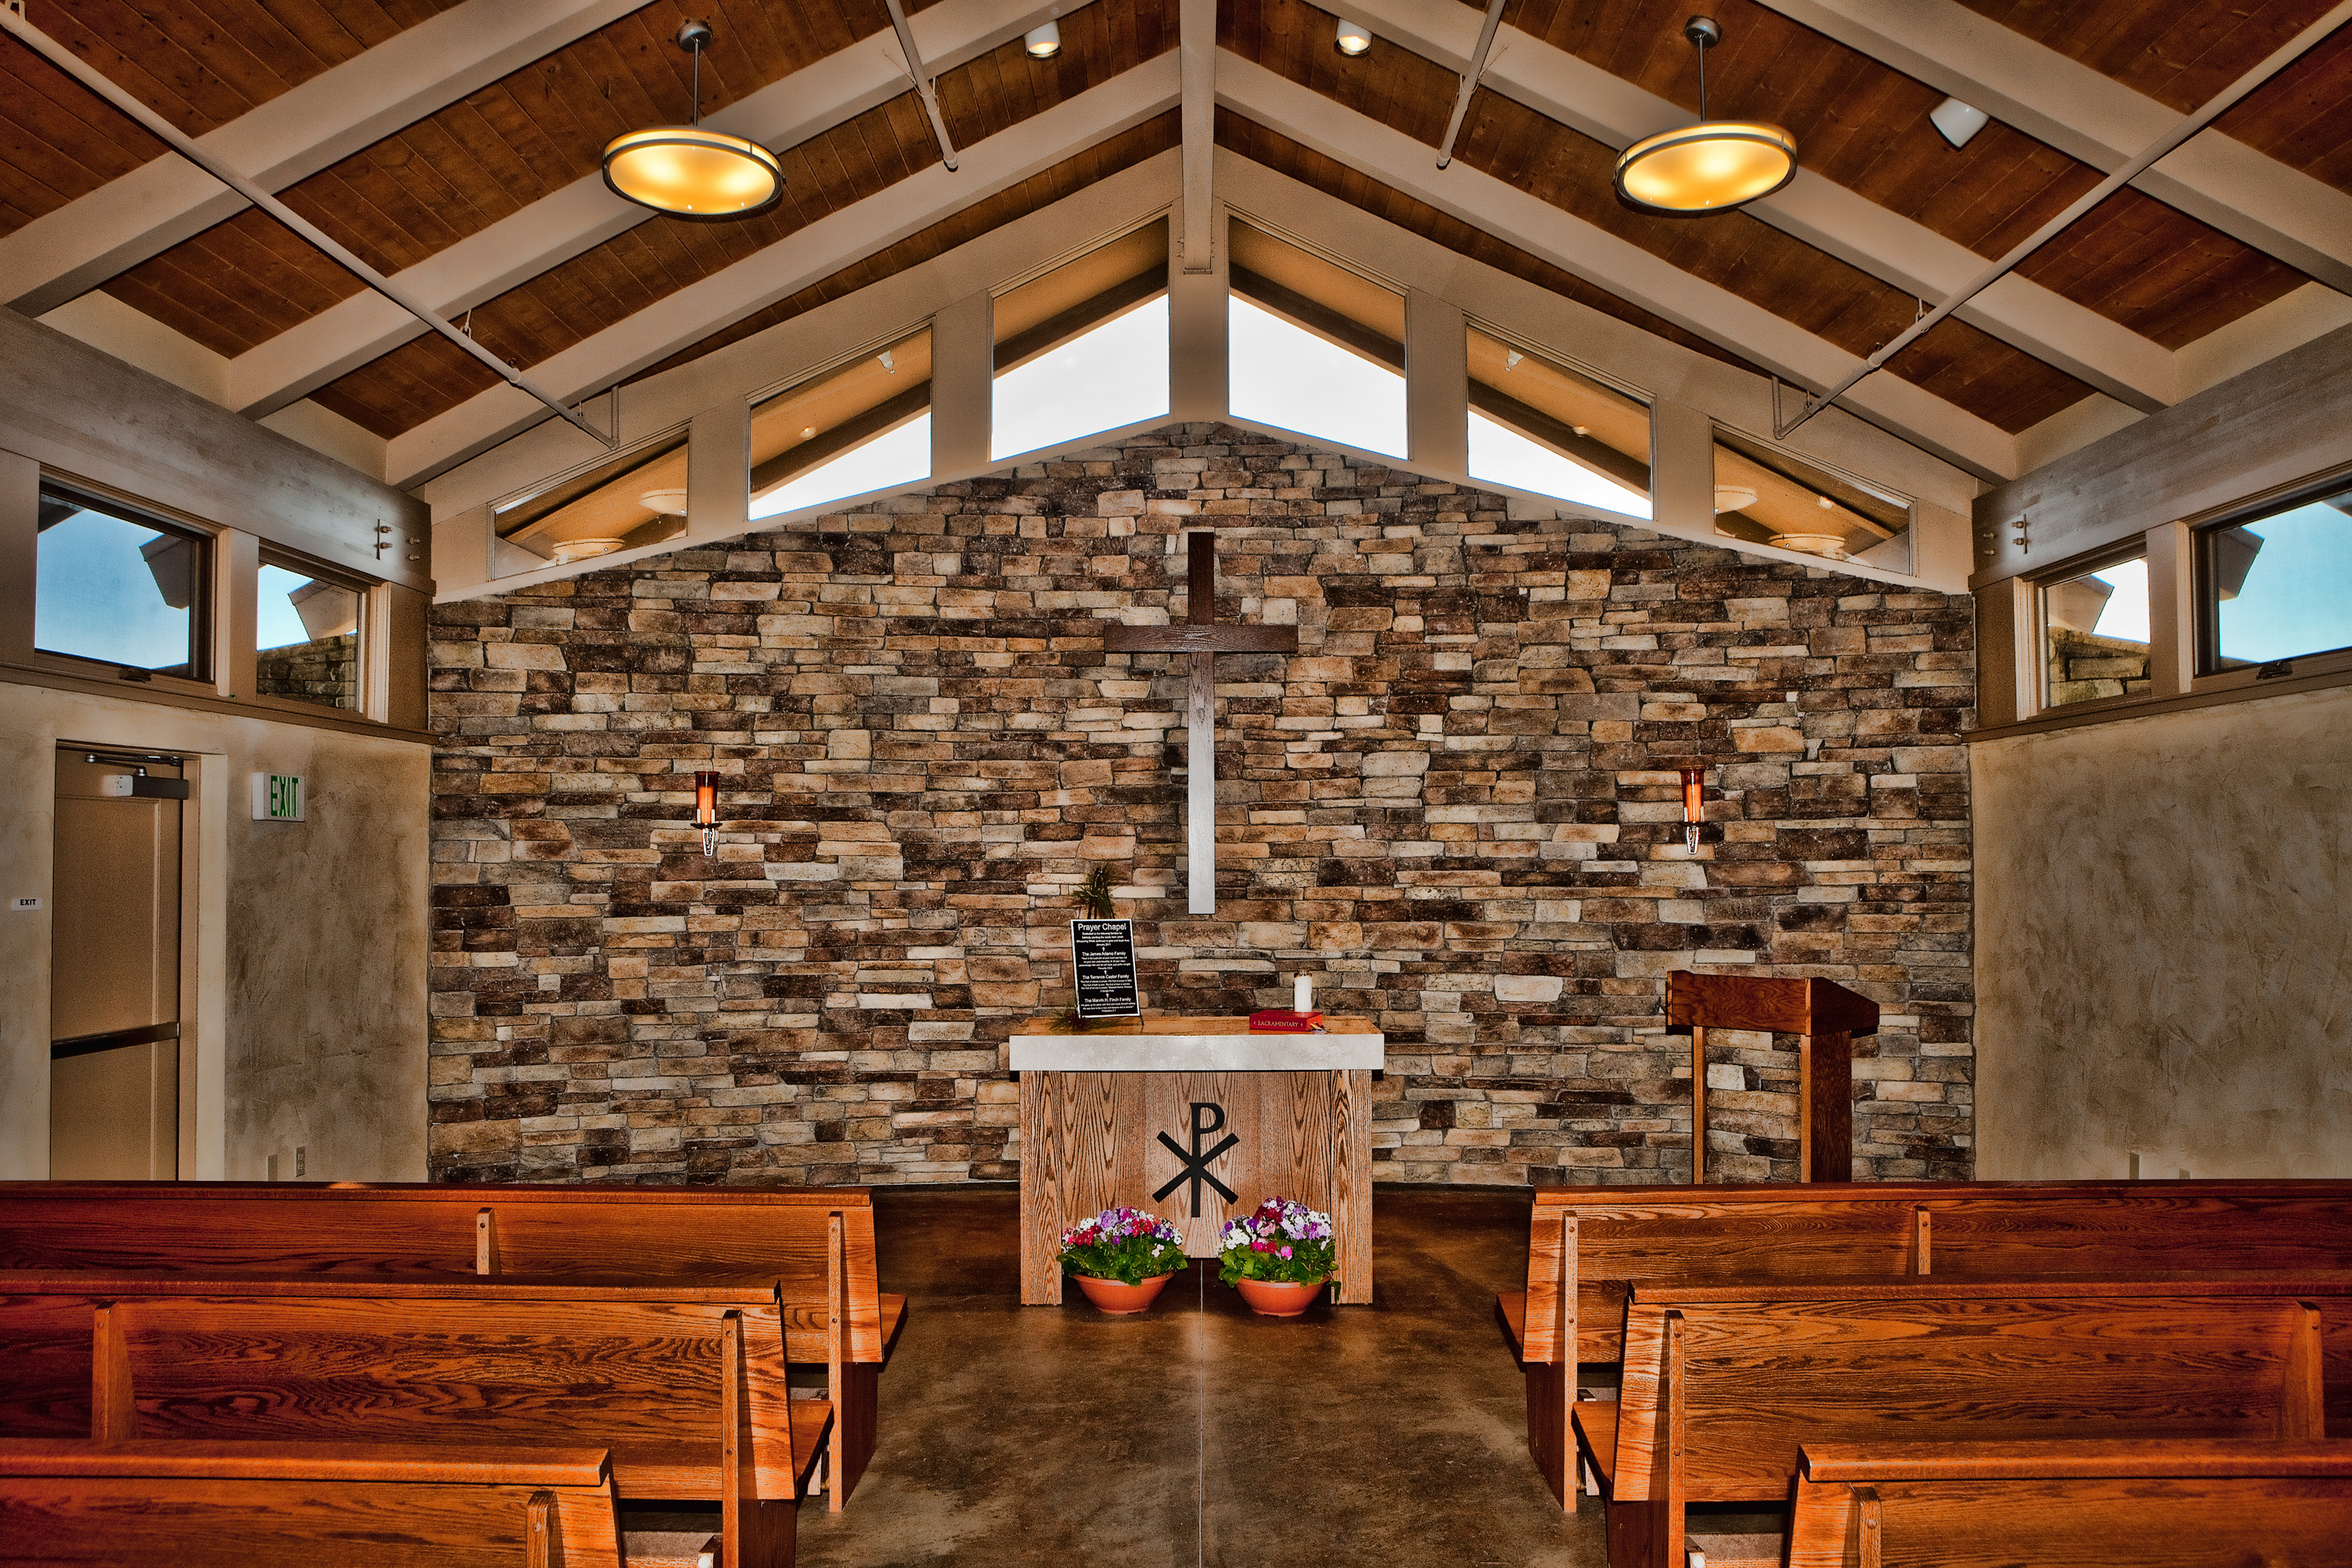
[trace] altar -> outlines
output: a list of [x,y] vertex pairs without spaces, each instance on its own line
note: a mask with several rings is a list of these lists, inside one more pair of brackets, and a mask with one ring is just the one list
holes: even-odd
[[1050,1020],[1033,1020],[1010,1040],[1010,1067],[1020,1078],[1020,1239],[1023,1304],[1057,1304],[1064,1295],[1056,1244],[1066,1227],[1109,1206],[1125,1205],[1163,1215],[1181,1229],[1188,1257],[1213,1259],[1223,1223],[1275,1194],[1296,1198],[1333,1215],[1339,1261],[1339,1302],[1368,1305],[1372,1298],[1370,1097],[1372,1073],[1384,1067],[1384,1037],[1368,1018],[1331,1017],[1321,1034],[1253,1032],[1245,1017],[1142,1017],[1067,1034]]

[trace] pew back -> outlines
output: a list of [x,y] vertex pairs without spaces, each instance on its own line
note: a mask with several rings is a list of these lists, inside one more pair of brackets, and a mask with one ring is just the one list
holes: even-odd
[[[2286,1294],[2245,1293],[2232,1284],[2196,1289],[2158,1282],[1986,1282],[1913,1280],[1819,1289],[1637,1290],[1628,1314],[1624,1379],[1614,1430],[1613,1497],[1656,1500],[1669,1484],[1686,1501],[1784,1498],[1805,1443],[1884,1444],[1922,1435],[1987,1441],[2130,1434],[2144,1438],[2315,1438],[2322,1435],[2319,1309]],[[1672,1463],[1679,1427],[1683,1461]]]
[[[1895,1183],[1548,1189],[1536,1194],[1524,1309],[1505,1308],[1524,1321],[1522,1357],[1532,1363],[1560,1361],[1563,1327],[1573,1322],[1580,1363],[1620,1360],[1622,1312],[1628,1285],[1794,1280],[1868,1274],[2013,1277],[2061,1274],[2144,1274],[2157,1270],[2278,1272],[2352,1268],[2352,1183],[2324,1181],[2210,1182]],[[1564,1299],[1559,1281],[1576,1280],[1574,1298]]]
[[[276,1274],[400,1273],[562,1276],[645,1283],[754,1279],[780,1284],[786,1299],[821,1311],[827,1294],[831,1215],[841,1215],[845,1359],[877,1365],[886,1358],[889,1327],[878,1289],[871,1189],[857,1187],[803,1189],[317,1184],[92,1183],[0,1183],[0,1268],[206,1273],[246,1269]],[[797,1343],[794,1359],[825,1361],[823,1346]]]
[[136,1443],[0,1439],[0,1563],[166,1563],[197,1568],[307,1568],[324,1563],[381,1568],[622,1568],[614,1494],[603,1453],[593,1449],[474,1448],[457,1453],[367,1446],[253,1443]]
[[2352,1444],[2121,1439],[2006,1444],[1911,1443],[1884,1447],[1806,1443],[1792,1511],[1787,1568],[1880,1568],[1885,1563],[1927,1568],[2006,1563],[2154,1565],[2158,1568],[2239,1568],[2251,1563],[2341,1561],[2352,1534]]

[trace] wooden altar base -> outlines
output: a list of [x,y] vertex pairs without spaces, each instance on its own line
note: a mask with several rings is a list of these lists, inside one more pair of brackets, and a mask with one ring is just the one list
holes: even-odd
[[[1339,1251],[1339,1303],[1369,1304],[1372,1298],[1370,1107],[1371,1070],[1363,1068],[1078,1071],[1024,1068],[1020,1072],[1022,1300],[1024,1304],[1057,1304],[1065,1285],[1057,1263],[1059,1237],[1071,1224],[1121,1203],[1160,1215],[1178,1225],[1189,1257],[1213,1258],[1223,1225],[1273,1194],[1294,1197],[1332,1215]],[[1229,1201],[1207,1181],[1186,1180],[1188,1150],[1206,1154],[1230,1136],[1237,1141],[1201,1166],[1235,1194]],[[1188,1026],[1227,1024],[1242,1042],[1319,1041],[1331,1037],[1250,1036],[1242,1020],[1184,1020]],[[1333,1019],[1330,1027],[1378,1037],[1367,1021]],[[1174,1181],[1165,1198],[1151,1195]],[[1195,1139],[1194,1126],[1213,1127]]]

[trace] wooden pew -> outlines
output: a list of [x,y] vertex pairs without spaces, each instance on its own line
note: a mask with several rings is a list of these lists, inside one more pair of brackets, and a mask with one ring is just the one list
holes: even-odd
[[[151,1438],[204,1441],[336,1441],[363,1431],[372,1440],[437,1447],[518,1442],[584,1444],[612,1450],[612,1477],[624,1500],[719,1501],[727,1564],[790,1564],[800,1481],[814,1468],[832,1414],[827,1402],[787,1397],[784,1314],[740,1289],[348,1278],[198,1279],[36,1274],[0,1282],[0,1343],[56,1335],[63,1310],[78,1304],[91,1349],[88,1437],[108,1442]],[[13,1368],[0,1357],[0,1424],[10,1425],[26,1399],[7,1384]]]
[[614,1493],[603,1451],[573,1448],[414,1448],[341,1444],[148,1442],[109,1444],[48,1439],[0,1439],[0,1564],[169,1563],[180,1568],[622,1568]]
[[878,1436],[878,1377],[907,1312],[904,1296],[879,1293],[871,1189],[320,1184],[98,1183],[0,1183],[0,1270],[105,1270],[138,1273],[386,1274],[569,1277],[640,1284],[759,1281],[777,1288],[799,1323],[838,1321],[837,1335],[794,1334],[792,1360],[827,1367],[827,1394],[835,1410],[826,1485],[829,1507],[839,1510],[870,1462]]
[[[2245,1438],[2305,1442],[2324,1438],[2320,1308],[2294,1294],[2301,1281],[2245,1277],[2201,1281],[1973,1281],[1923,1279],[1742,1288],[1636,1289],[1628,1309],[1622,1398],[1572,1406],[1573,1433],[1607,1496],[1611,1568],[1685,1568],[1686,1504],[1778,1502],[1788,1498],[1804,1444],[1885,1445],[1934,1432],[1939,1439],[2002,1442],[2051,1437]],[[1723,1568],[1724,1548],[1709,1552],[1710,1568]]]
[[2352,1557],[2352,1442],[2109,1439],[1984,1444],[1936,1442],[1869,1445],[1805,1444],[1792,1508],[1787,1568],[1945,1568],[1994,1563],[2048,1564],[2161,1564],[2163,1568],[2239,1568],[2251,1563],[2323,1563]]
[[[1606,1366],[1620,1361],[1625,1296],[1634,1283],[1673,1284],[1925,1275],[2144,1274],[2153,1270],[2303,1270],[2352,1267],[2352,1184],[2324,1181],[2011,1184],[1883,1183],[1580,1188],[1538,1191],[1531,1216],[1526,1289],[1498,1296],[1497,1312],[1527,1373],[1528,1443],[1548,1478],[1566,1474],[1568,1405],[1575,1398],[1575,1374],[1561,1347],[1575,1344],[1577,1363]],[[1574,1509],[1573,1490],[1555,1485],[1566,1508]]]

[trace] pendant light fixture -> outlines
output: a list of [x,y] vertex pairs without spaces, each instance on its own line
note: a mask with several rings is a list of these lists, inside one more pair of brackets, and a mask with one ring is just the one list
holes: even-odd
[[784,181],[776,155],[755,141],[699,126],[699,58],[713,32],[705,21],[688,21],[680,27],[674,41],[694,57],[692,120],[688,125],[658,126],[624,133],[607,144],[603,156],[603,176],[610,188],[624,198],[670,216],[706,221],[744,217],[768,210],[781,200]]
[[1614,185],[1623,200],[1643,210],[1668,216],[1692,216],[1729,209],[1775,192],[1789,183],[1797,169],[1797,149],[1790,132],[1777,125],[1755,121],[1707,120],[1704,61],[1706,50],[1721,40],[1721,27],[1710,17],[1694,16],[1686,22],[1683,34],[1699,51],[1700,120],[1697,123],[1644,138],[1627,148],[1615,164]]

